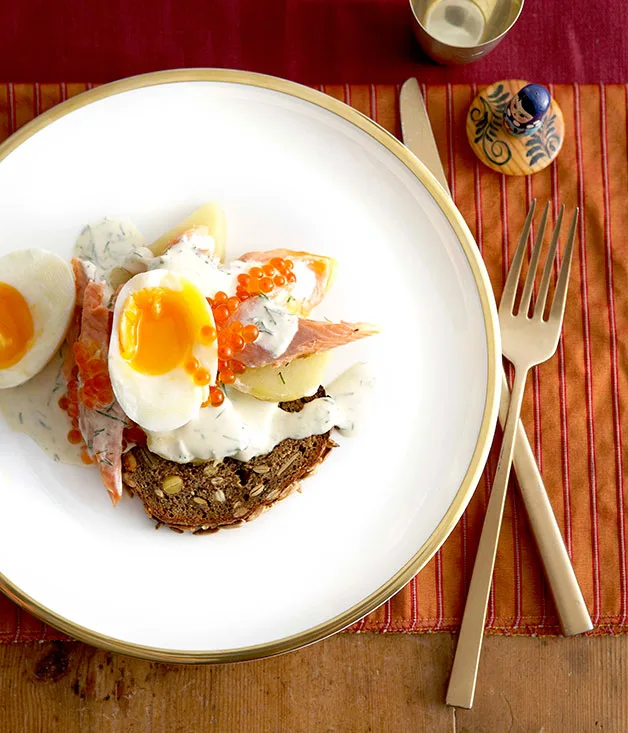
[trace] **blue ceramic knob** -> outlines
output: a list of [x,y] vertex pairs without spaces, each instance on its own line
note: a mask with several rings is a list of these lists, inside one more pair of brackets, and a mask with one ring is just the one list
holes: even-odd
[[549,92],[544,86],[532,83],[525,86],[511,98],[504,115],[504,126],[509,133],[518,136],[529,135],[540,127],[551,103],[551,98]]

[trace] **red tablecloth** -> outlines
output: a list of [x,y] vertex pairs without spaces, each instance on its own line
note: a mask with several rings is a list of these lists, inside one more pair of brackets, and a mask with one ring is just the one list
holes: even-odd
[[316,83],[323,79],[330,83],[398,83],[413,74],[430,83],[470,81],[484,84],[500,78],[525,78],[540,82],[628,82],[628,33],[623,0],[527,0],[517,25],[495,51],[483,60],[466,67],[443,68],[428,63],[413,40],[408,0],[106,0],[22,0],[18,2],[5,0],[0,5],[0,78],[15,81],[108,80],[164,68],[202,66],[232,67],[273,74],[304,83]]

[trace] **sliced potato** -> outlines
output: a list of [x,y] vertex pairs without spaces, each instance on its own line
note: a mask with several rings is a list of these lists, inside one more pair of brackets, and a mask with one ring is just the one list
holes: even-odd
[[331,352],[327,351],[294,360],[288,364],[280,367],[274,366],[267,366],[256,368],[248,368],[243,374],[239,376],[234,386],[241,391],[245,392],[261,400],[278,402],[294,400],[313,394],[325,380],[325,373],[331,357]]
[[116,267],[111,270],[109,277],[109,283],[115,292],[117,288],[123,285],[134,275],[123,267]]
[[157,239],[150,246],[151,251],[157,256],[163,253],[167,245],[186,231],[196,226],[207,226],[210,233],[215,241],[215,249],[214,253],[220,260],[224,261],[226,242],[226,219],[223,209],[215,202],[210,202],[196,210],[186,218]]

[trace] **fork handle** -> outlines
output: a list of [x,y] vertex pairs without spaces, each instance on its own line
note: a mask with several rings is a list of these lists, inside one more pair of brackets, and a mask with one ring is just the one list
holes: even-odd
[[[551,591],[558,614],[563,633],[567,636],[583,633],[592,629],[593,625],[559,528],[523,424],[520,420],[515,441],[514,465],[520,490]],[[499,413],[500,421],[503,427],[506,420],[510,398],[510,393],[505,373],[502,371],[502,389]]]
[[493,483],[475,561],[462,621],[446,699],[448,705],[465,708],[472,707],[492,579],[507,490],[526,378],[528,368],[515,369],[515,376],[497,469]]

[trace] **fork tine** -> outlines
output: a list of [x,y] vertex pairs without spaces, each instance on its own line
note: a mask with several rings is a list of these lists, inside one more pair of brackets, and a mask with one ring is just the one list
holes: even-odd
[[544,238],[549,207],[549,200],[545,206],[540,224],[538,230],[530,261],[528,273],[526,279],[518,312],[524,315],[528,313],[537,269]]
[[559,326],[562,322],[565,308],[574,244],[576,229],[580,209],[576,208],[570,225],[567,242],[564,252],[555,291],[554,297],[549,316],[549,322],[552,322]]
[[542,318],[545,307],[553,264],[555,259],[565,206],[566,205],[562,205],[555,224],[554,229],[544,268],[538,295],[533,315],[534,318]]
[[519,279],[528,238],[537,200],[533,199],[530,206],[513,260],[505,283],[500,303],[500,309],[506,309],[510,312],[512,312]]

